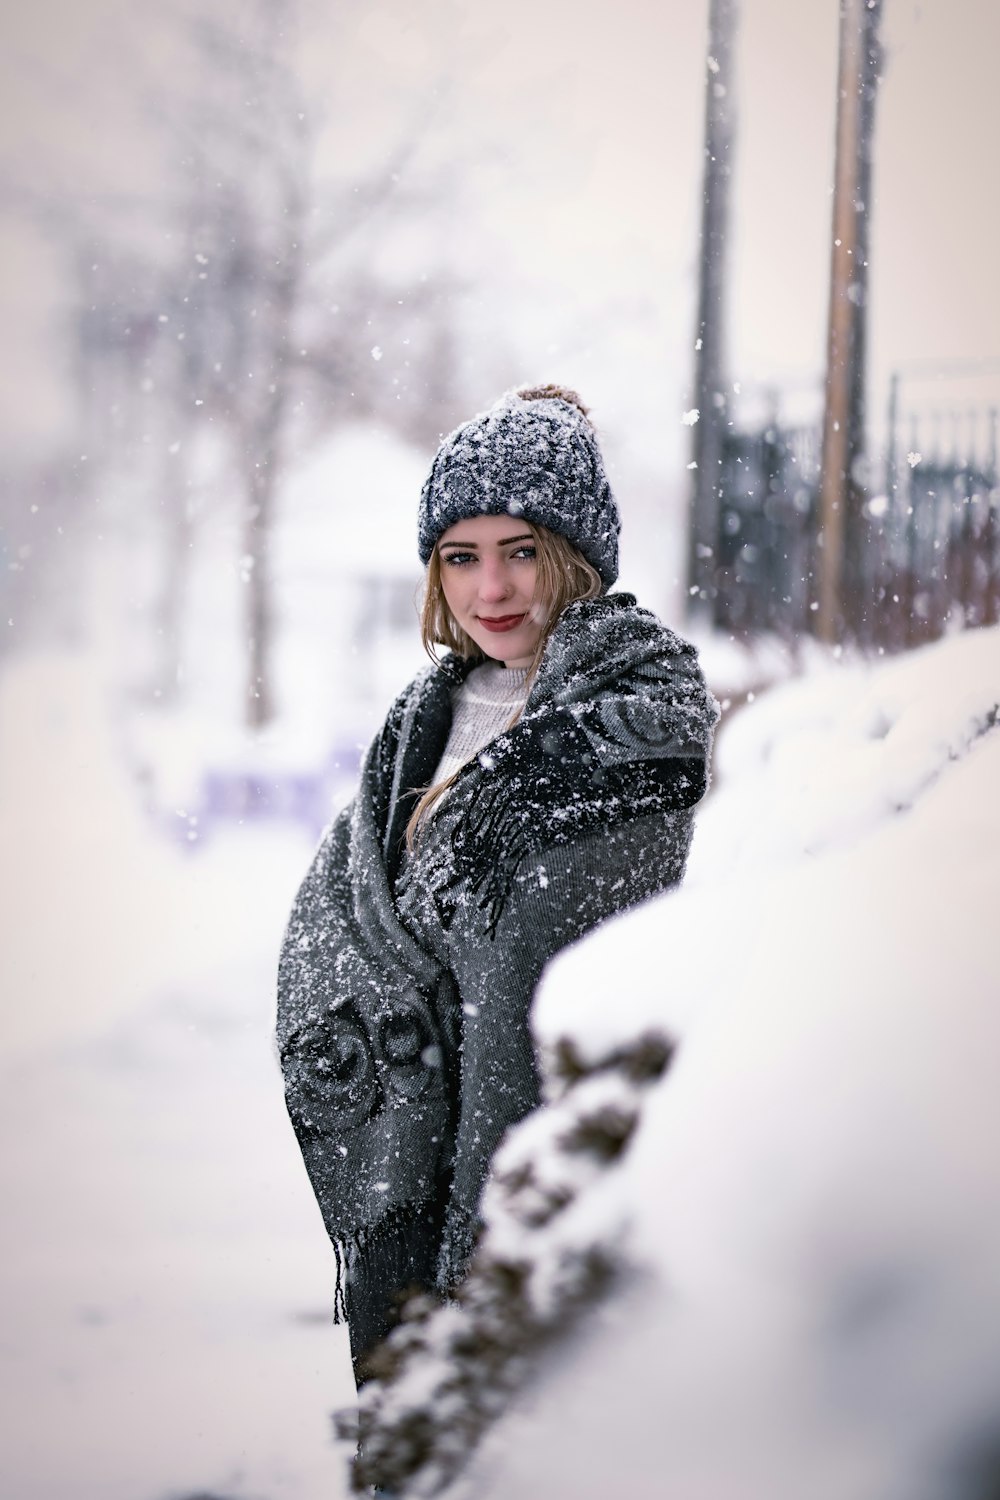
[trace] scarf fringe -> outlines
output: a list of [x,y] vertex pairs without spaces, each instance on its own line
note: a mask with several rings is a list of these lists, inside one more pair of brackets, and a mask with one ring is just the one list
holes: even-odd
[[335,1283],[333,1305],[333,1325],[343,1324],[349,1322],[350,1306],[350,1287],[351,1273],[359,1257],[364,1255],[386,1235],[395,1231],[400,1223],[427,1204],[411,1203],[387,1213],[376,1225],[359,1228],[347,1234],[330,1235],[335,1261]]
[[[672,755],[653,761],[637,762],[600,771],[598,780],[589,772],[590,786],[580,778],[577,767],[546,776],[530,775],[540,768],[523,762],[512,769],[513,775],[484,776],[476,787],[453,835],[453,862],[448,885],[454,886],[465,880],[486,918],[486,935],[492,942],[521,867],[531,854],[547,845],[564,845],[596,829],[607,829],[653,814],[663,814],[691,804],[704,790],[704,776],[692,775],[692,763],[687,757]],[[511,796],[511,779],[520,781],[521,796]]]

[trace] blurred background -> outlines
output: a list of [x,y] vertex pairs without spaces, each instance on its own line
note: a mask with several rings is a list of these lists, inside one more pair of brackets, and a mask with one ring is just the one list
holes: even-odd
[[[398,0],[211,0],[204,5],[41,0],[4,13],[0,69],[0,212],[3,216],[0,507],[0,814],[4,898],[3,1185],[8,1293],[3,1380],[13,1431],[2,1490],[17,1497],[334,1494],[342,1481],[325,1414],[352,1396],[343,1331],[328,1331],[332,1262],[286,1123],[269,1038],[274,965],[285,913],[328,809],[349,794],[361,749],[421,659],[415,623],[417,493],[439,437],[515,383],[554,380],[577,387],[594,412],[624,517],[622,584],[683,630],[693,592],[688,552],[709,21],[707,4],[403,4]],[[995,493],[1000,324],[991,148],[1000,136],[995,74],[1000,12],[983,0],[885,0],[868,222],[866,431],[875,519],[927,455],[950,485],[974,470]],[[729,424],[749,438],[818,429],[823,415],[838,51],[838,5],[745,0],[731,42],[732,129],[723,332]],[[734,699],[795,662],[803,622],[760,618],[717,576],[696,626],[716,692]],[[945,627],[952,599],[924,609],[925,636]]]

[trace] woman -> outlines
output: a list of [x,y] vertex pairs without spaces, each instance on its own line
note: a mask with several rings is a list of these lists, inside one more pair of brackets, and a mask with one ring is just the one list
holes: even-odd
[[514,392],[443,440],[420,498],[419,553],[428,570],[421,631],[433,661],[398,698],[364,761],[358,795],[327,832],[294,904],[280,963],[278,1037],[289,1109],[338,1263],[336,1313],[347,1315],[356,1376],[364,1379],[366,1357],[393,1324],[402,1292],[413,1286],[447,1295],[464,1274],[479,1229],[478,1206],[489,1163],[505,1131],[538,1103],[538,1081],[529,1025],[531,995],[548,958],[600,920],[681,880],[690,843],[693,805],[703,796],[717,707],[705,687],[693,650],[626,594],[606,594],[617,575],[618,514],[592,425],[576,393],[546,385]]

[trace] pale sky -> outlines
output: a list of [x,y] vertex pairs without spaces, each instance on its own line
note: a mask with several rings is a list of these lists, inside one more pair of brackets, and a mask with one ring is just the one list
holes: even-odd
[[[510,0],[501,8],[460,0],[369,0],[365,5],[314,6],[301,44],[304,72],[331,112],[324,152],[344,169],[370,164],[419,119],[426,138],[419,157],[458,184],[461,210],[451,228],[448,253],[483,282],[484,336],[499,321],[523,348],[524,374],[576,380],[612,426],[631,419],[646,432],[662,420],[670,447],[682,452],[678,425],[690,382],[707,4],[622,0],[615,6],[577,0]],[[885,0],[884,31],[888,59],[877,119],[870,325],[872,415],[880,422],[889,369],[918,362],[1000,358],[1000,299],[995,284],[997,217],[993,155],[1000,138],[1000,95],[993,76],[1000,49],[1000,8],[991,0]],[[800,403],[818,390],[825,337],[837,19],[837,0],[744,0],[737,43],[739,120],[730,257],[729,372],[748,389],[775,383]],[[168,98],[179,68],[164,10],[121,0],[38,0],[4,12],[0,85],[3,171],[59,200],[62,192],[149,192],[159,169],[158,148],[135,100],[159,86]],[[65,418],[64,385],[53,324],[66,295],[57,230],[43,236],[15,224],[8,235],[0,298],[7,338],[1,393],[18,435],[45,437]],[[996,399],[1000,373],[991,382],[949,383],[948,399]]]

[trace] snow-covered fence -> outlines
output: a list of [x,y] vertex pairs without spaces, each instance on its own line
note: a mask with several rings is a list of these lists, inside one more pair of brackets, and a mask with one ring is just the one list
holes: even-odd
[[872,503],[880,523],[878,570],[875,576],[875,604],[883,622],[878,643],[897,649],[938,638],[950,624],[977,625],[996,623],[1000,617],[1000,497],[995,450],[989,463],[963,463],[954,458],[927,461],[913,448],[906,472],[884,499]]
[[[860,515],[848,517],[845,555],[849,562],[844,610],[849,634],[865,648],[898,650],[940,637],[949,628],[996,623],[1000,618],[1000,506],[995,413],[991,413],[991,443],[987,456],[922,455],[915,437],[905,461],[892,469],[884,493],[870,495]],[[813,632],[818,610],[818,584],[822,539],[819,522],[819,434],[810,428],[784,429],[775,424],[755,432],[730,431],[723,440],[718,533],[715,552],[713,613],[716,626],[744,638],[770,633],[791,640]]]

